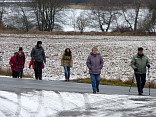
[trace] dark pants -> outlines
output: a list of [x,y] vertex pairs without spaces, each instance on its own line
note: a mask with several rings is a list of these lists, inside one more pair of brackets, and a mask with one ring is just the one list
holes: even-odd
[[17,72],[17,77],[20,78],[18,77],[22,78],[23,76],[23,68],[21,68],[19,69],[18,67]]
[[12,69],[12,76],[13,78],[17,78],[17,71],[13,71]]
[[35,69],[34,68],[35,72],[35,76],[36,80],[39,80],[37,79],[42,80],[42,72],[43,62],[39,62],[35,61],[34,63]]
[[145,85],[146,81],[146,74],[135,74],[136,78],[138,91],[139,93],[143,93],[143,89]]

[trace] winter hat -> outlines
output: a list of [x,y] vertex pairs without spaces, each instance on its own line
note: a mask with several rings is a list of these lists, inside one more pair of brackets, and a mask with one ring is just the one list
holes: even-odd
[[42,41],[38,41],[37,44],[37,45],[42,44]]
[[23,48],[21,47],[19,47],[19,51],[23,51]]
[[138,51],[143,51],[143,49],[144,48],[140,47],[139,46]]
[[98,48],[97,47],[93,47],[92,50],[93,51],[94,50],[98,50]]

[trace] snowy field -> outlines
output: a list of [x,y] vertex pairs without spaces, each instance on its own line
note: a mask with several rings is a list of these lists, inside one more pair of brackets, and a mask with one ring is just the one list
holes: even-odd
[[47,59],[47,63],[43,71],[44,80],[64,80],[64,70],[62,66],[60,66],[61,62],[61,58],[64,51],[66,47],[70,47],[72,51],[73,55],[74,64],[71,70],[71,79],[82,78],[89,78],[88,69],[86,65],[86,60],[91,51],[92,47],[97,46],[104,60],[104,66],[102,70],[101,78],[114,79],[121,78],[122,80],[126,80],[133,77],[133,71],[130,66],[130,62],[133,55],[137,52],[137,48],[140,46],[144,47],[146,55],[150,58],[151,62],[151,78],[155,80],[156,78],[156,48],[155,50],[156,41],[155,37],[123,36],[67,36],[45,35],[38,35],[32,34],[28,35],[18,34],[0,34],[0,57],[1,59],[0,64],[3,69],[9,69],[9,60],[13,53],[17,51],[20,46],[24,47],[24,51],[26,56],[26,62],[24,72],[25,74],[30,73],[28,74],[33,74],[33,69],[29,69],[28,66],[30,59],[30,53],[32,49],[36,44],[37,41],[39,40],[43,41],[43,46],[45,50]]
[[29,90],[22,93],[14,93],[2,91],[0,91],[0,117],[66,117],[119,117],[155,117],[156,113],[156,98],[152,97],[144,96],[138,96],[118,95],[114,95],[96,94],[98,95],[93,94],[89,94],[85,93],[86,94],[72,93],[59,92],[47,91],[29,91]]

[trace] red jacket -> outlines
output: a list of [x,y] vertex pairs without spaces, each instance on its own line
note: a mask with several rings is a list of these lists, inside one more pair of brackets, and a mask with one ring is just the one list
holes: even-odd
[[[20,53],[18,52],[16,55],[17,68],[20,68],[18,69],[24,68],[25,60],[25,56],[24,52]],[[21,55],[20,56],[20,54],[21,54]]]
[[[29,64],[29,69],[32,65],[33,70],[35,67],[34,62],[31,58],[31,60]],[[43,63],[43,69],[45,66],[43,61]]]
[[9,63],[11,66],[12,71],[17,71],[17,65],[16,60],[16,56],[12,56]]

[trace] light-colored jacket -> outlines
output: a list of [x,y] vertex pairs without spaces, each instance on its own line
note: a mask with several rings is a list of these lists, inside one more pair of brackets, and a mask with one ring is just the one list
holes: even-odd
[[144,55],[142,57],[137,54],[135,55],[134,55],[132,60],[131,61],[131,67],[134,69],[138,68],[137,69],[136,74],[145,74],[147,70],[146,69],[147,65],[149,65],[150,64],[149,59],[146,55],[142,54]]
[[73,66],[73,62],[72,55],[70,56],[66,56],[64,53],[62,56],[61,62],[61,66],[73,67],[71,66]]

